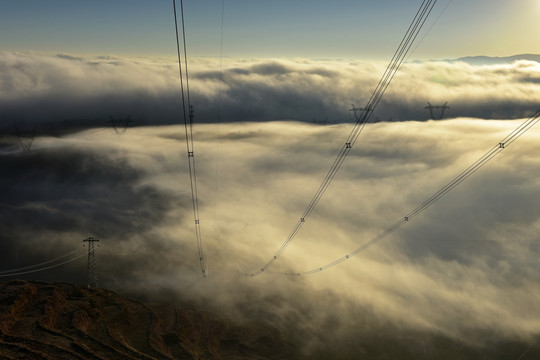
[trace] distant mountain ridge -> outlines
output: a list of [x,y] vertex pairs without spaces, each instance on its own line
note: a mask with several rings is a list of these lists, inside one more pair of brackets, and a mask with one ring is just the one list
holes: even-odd
[[540,63],[540,54],[520,54],[504,57],[477,56],[460,57],[462,58],[455,59],[445,60],[447,61],[454,62],[461,61],[473,65],[484,65],[505,64],[509,64],[519,60],[523,60],[534,61]]

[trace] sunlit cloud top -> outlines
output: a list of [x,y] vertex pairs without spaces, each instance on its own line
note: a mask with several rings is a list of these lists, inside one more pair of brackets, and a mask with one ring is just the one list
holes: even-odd
[[[19,52],[5,52],[0,54],[0,111],[2,128],[20,124],[61,123],[71,125],[83,122],[85,126],[101,126],[109,117],[124,118],[130,115],[137,125],[170,124],[181,122],[178,65],[173,57],[146,57],[92,56]],[[386,62],[350,60],[274,59],[239,59],[195,58],[190,61],[190,86],[197,122],[291,120],[321,123],[353,122],[355,117],[349,110],[352,105],[360,107],[365,105],[386,67]],[[536,110],[540,88],[540,68],[537,55],[522,60],[518,57],[485,65],[462,61],[413,62],[404,64],[392,82],[372,117],[372,121],[428,120],[433,116],[426,108],[428,101],[435,107],[447,103],[449,107],[444,114],[434,113],[434,118],[465,116],[483,118],[518,118],[527,116]]]

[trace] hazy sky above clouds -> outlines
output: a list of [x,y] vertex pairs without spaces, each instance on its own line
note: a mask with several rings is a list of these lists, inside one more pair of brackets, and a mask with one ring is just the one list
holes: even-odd
[[[329,2],[300,0],[292,1],[270,1],[224,0],[224,32],[223,55],[234,57],[283,57],[389,59],[394,51],[422,1],[401,1],[397,0],[365,1],[342,0]],[[175,55],[172,2],[164,0],[150,1],[139,0],[97,1],[90,2],[57,0],[39,1],[16,1],[2,0],[0,19],[0,41],[3,50],[27,50],[69,52],[93,54]],[[415,59],[439,59],[475,55],[506,56],[521,53],[539,53],[540,36],[535,24],[540,12],[540,4],[535,0],[479,0],[475,1],[441,0],[436,5],[423,30],[432,29],[411,57]],[[222,0],[205,1],[184,1],[184,8],[189,53],[194,56],[220,56]]]

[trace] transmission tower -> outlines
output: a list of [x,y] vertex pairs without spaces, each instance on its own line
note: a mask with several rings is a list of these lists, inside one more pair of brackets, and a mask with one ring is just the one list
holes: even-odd
[[115,119],[111,116],[109,116],[110,120],[106,122],[114,129],[114,130],[117,135],[123,135],[126,131],[130,123],[134,122],[134,120],[130,120],[131,115],[129,115],[126,119],[122,120],[117,120]]
[[[447,106],[447,102],[444,103],[444,105],[438,106],[434,106],[429,103],[431,102],[427,102],[428,104],[429,105],[425,107],[425,109],[429,109],[432,121],[433,120],[441,120],[443,117],[445,110],[449,108],[449,106]],[[433,110],[440,110],[440,114],[439,117],[435,116]]]
[[351,110],[350,108],[349,111],[354,113],[354,116],[357,122],[359,121],[362,116],[362,114],[366,113],[366,115],[368,115],[370,114],[368,113],[373,111],[373,107],[372,109],[371,106],[365,107],[355,107],[353,103]]
[[31,148],[36,134],[36,130],[37,128],[35,125],[32,131],[21,131],[16,125],[15,128],[15,134],[18,138],[19,143],[22,151],[29,151]]
[[92,236],[87,239],[83,240],[83,247],[85,242],[88,242],[88,253],[87,276],[87,286],[93,288],[97,287],[97,283],[96,264],[94,250],[94,243],[99,241],[98,239],[94,239]]

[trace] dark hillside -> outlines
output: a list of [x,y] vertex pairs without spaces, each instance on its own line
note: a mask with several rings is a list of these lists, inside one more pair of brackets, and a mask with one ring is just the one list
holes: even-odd
[[95,289],[64,283],[49,283],[17,280],[0,284],[0,360],[24,359],[29,360],[142,360],[165,359],[295,359],[324,360],[328,359],[413,360],[425,359],[464,360],[527,360],[540,358],[540,349],[535,341],[524,341],[517,339],[506,339],[495,332],[471,332],[469,343],[434,332],[426,332],[400,327],[395,324],[372,321],[366,309],[358,309],[365,314],[351,313],[359,325],[346,333],[339,331],[338,323],[330,321],[323,325],[324,329],[303,329],[298,318],[292,317],[280,326],[271,326],[273,316],[253,313],[243,321],[229,319],[210,311],[199,310],[187,305],[177,307],[131,300],[104,289]]
[[258,359],[287,358],[283,352],[291,350],[274,330],[234,325],[209,312],[194,310],[181,310],[168,306],[142,303],[124,298],[108,290],[94,289],[63,283],[52,284],[27,281],[14,281],[0,284],[0,359],[111,359],[122,360],[179,359]]

